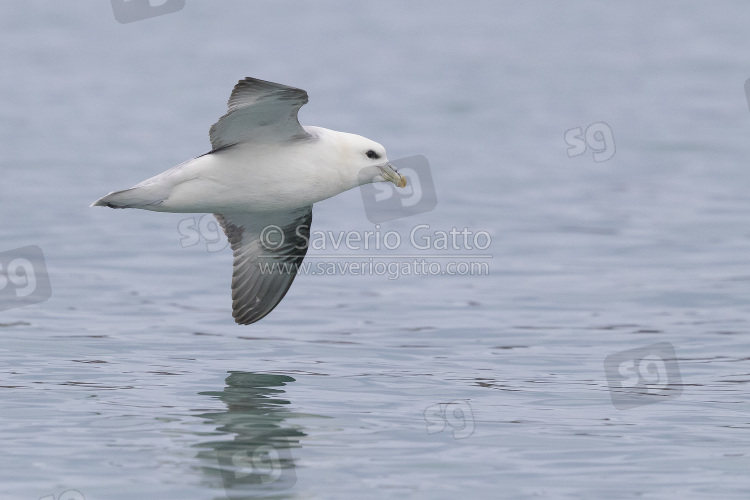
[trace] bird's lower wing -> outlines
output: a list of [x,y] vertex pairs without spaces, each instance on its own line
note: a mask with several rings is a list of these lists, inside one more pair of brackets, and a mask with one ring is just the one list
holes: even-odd
[[285,213],[242,213],[214,214],[229,240],[234,255],[232,285],[233,317],[238,324],[251,324],[261,319],[273,310],[286,294],[294,279],[307,251],[312,219],[312,206]]

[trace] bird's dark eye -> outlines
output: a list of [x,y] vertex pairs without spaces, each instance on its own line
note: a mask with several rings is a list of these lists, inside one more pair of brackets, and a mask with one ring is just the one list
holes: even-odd
[[375,151],[371,150],[368,150],[366,154],[367,157],[371,159],[376,159],[380,158],[380,154],[379,156]]

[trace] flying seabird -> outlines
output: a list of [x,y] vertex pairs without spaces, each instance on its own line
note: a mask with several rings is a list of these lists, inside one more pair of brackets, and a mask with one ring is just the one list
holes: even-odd
[[257,322],[272,311],[288,291],[307,252],[313,204],[363,184],[374,182],[391,182],[400,187],[406,186],[406,180],[389,162],[383,145],[358,135],[310,126],[301,126],[297,117],[299,109],[309,100],[305,90],[248,77],[235,85],[228,102],[228,112],[209,128],[212,151],[181,164],[125,190],[112,192],[90,205],[114,208],[133,208],[161,212],[194,213],[213,213],[228,238],[233,252],[232,305],[234,321],[243,325]]

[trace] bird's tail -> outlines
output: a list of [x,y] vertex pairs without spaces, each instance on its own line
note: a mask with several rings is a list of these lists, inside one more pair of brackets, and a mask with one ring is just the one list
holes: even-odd
[[129,189],[112,192],[94,202],[90,207],[99,206],[104,206],[112,208],[130,208],[153,209],[165,199],[163,193],[157,193],[149,186],[136,186]]

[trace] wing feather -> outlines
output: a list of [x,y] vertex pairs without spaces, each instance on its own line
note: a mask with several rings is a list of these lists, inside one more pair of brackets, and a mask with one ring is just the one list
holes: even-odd
[[312,205],[287,213],[261,214],[245,213],[223,214],[214,214],[229,240],[234,255],[232,284],[233,316],[238,324],[251,324],[261,319],[273,310],[287,293],[307,252],[312,216]]
[[308,102],[308,95],[304,90],[249,77],[239,81],[233,90],[228,102],[228,112],[217,121],[210,129],[210,138],[214,150],[228,147],[243,142],[253,141],[262,142],[279,142],[311,138],[299,123],[297,116],[299,109]]

